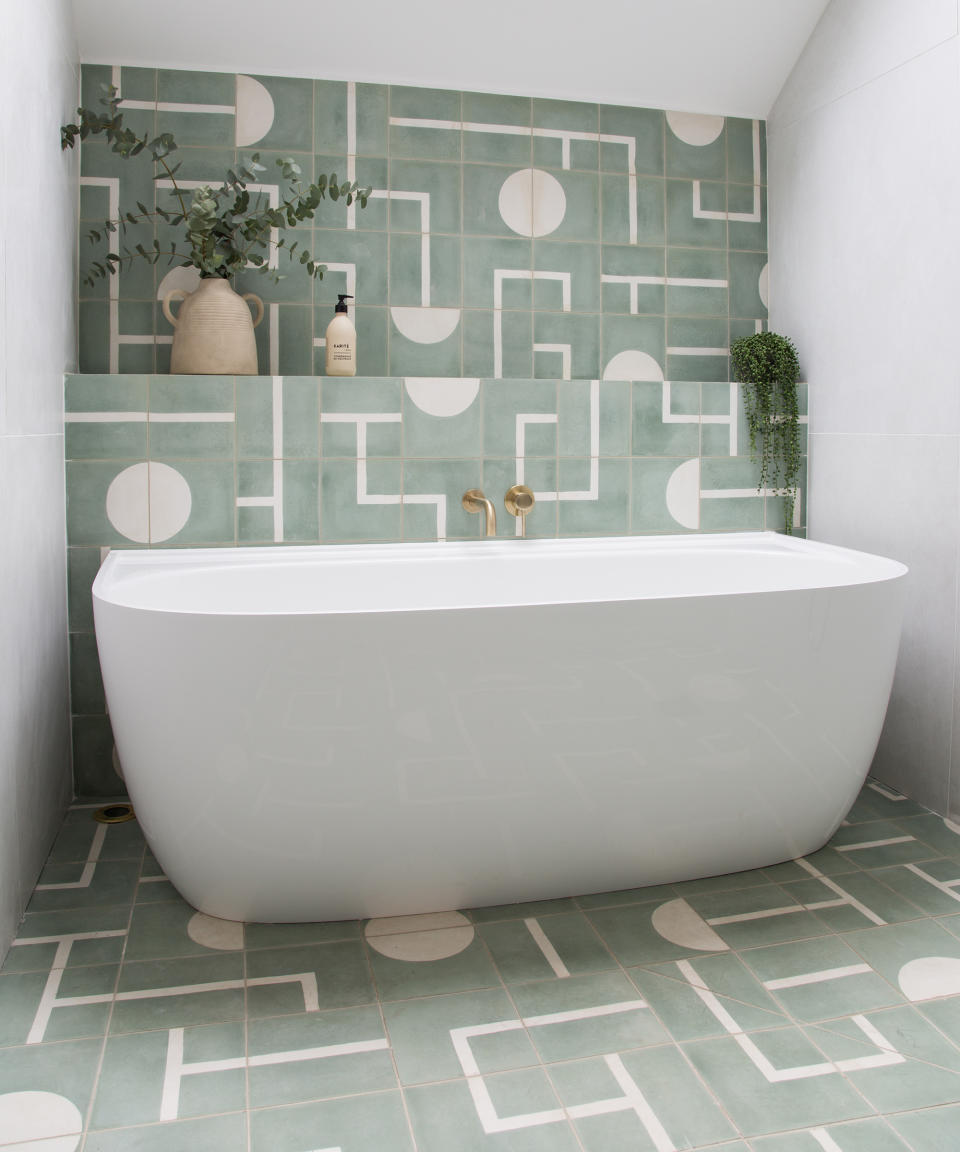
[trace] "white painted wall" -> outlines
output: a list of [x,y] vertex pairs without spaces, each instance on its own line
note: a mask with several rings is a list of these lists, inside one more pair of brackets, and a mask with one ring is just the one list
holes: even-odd
[[794,338],[811,391],[808,523],[811,537],[889,555],[909,564],[911,571],[901,656],[891,702],[874,769],[878,776],[941,813],[960,814],[960,712],[956,690],[958,662],[958,546],[960,542],[960,361],[956,335],[960,325],[960,47],[957,0],[832,0],[775,104],[768,122],[770,222],[771,327]]
[[34,0],[4,6],[0,53],[0,188],[0,473],[0,959],[10,942],[59,824],[71,791],[68,712],[63,454],[63,373],[74,365],[75,323],[76,168],[73,159],[61,156],[57,130],[77,106],[78,68],[69,0]]

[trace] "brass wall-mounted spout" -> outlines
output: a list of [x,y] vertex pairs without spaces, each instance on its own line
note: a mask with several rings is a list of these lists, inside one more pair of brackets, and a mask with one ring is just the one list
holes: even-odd
[[528,486],[517,484],[510,488],[505,496],[505,504],[507,511],[512,515],[521,519],[521,537],[525,539],[526,531],[526,517],[535,504],[535,497],[533,492]]
[[473,513],[479,513],[482,509],[485,514],[485,537],[496,537],[496,515],[494,505],[484,494],[481,489],[470,489],[462,496],[462,507],[467,511]]

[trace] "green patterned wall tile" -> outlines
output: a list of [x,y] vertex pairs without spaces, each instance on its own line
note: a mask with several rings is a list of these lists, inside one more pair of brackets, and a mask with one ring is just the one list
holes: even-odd
[[533,314],[533,330],[534,376],[538,378],[557,378],[567,376],[573,379],[595,379],[599,373],[600,317],[595,314],[548,311]]
[[241,499],[266,496],[271,493],[273,488],[273,461],[261,460],[243,460],[237,462],[236,475],[236,496]]
[[388,118],[389,89],[387,85],[379,84],[357,83],[355,87],[357,134],[356,148],[359,155],[383,157],[388,155],[389,124]]
[[[575,380],[561,380],[558,384],[558,455],[563,456],[586,456],[592,454],[591,439],[595,418],[600,457],[630,456],[631,400],[631,386],[629,382]],[[594,417],[594,396],[596,400],[596,416]]]
[[69,627],[71,631],[93,630],[93,618],[91,588],[101,563],[100,549],[96,547],[68,547],[67,554]]
[[533,267],[536,275],[533,284],[533,306],[535,310],[595,313],[601,309],[596,290],[600,273],[600,246],[596,243],[574,243],[537,238],[533,244]]
[[236,449],[238,457],[273,457],[273,382],[269,376],[242,376],[235,379],[236,408]]
[[403,398],[403,454],[405,458],[425,458],[440,455],[462,458],[480,457],[482,442],[481,403],[479,397],[479,380],[429,379],[411,378],[405,382]]
[[767,314],[765,299],[767,295],[767,257],[765,252],[752,253],[733,251],[729,253],[730,297],[730,315],[736,317],[765,318]]
[[[107,516],[106,506],[108,489],[121,470],[115,462],[81,461],[66,461],[67,517],[68,541],[73,545],[110,546],[129,543],[129,539],[116,530]],[[148,522],[147,490],[145,482],[127,494],[123,502],[124,513],[144,525]]]
[[70,634],[70,656],[71,708],[75,715],[103,714],[105,710],[105,699],[95,638],[92,632]]
[[284,460],[283,465],[283,540],[295,542],[314,543],[320,540],[320,473],[317,461]]
[[666,185],[667,242],[672,245],[695,246],[721,249],[727,245],[726,197],[726,184],[683,180],[667,180]]
[[[436,540],[440,534],[449,539],[474,538],[478,531],[478,521],[482,523],[482,517],[468,512],[462,506],[461,500],[464,492],[471,488],[482,486],[482,460],[469,458],[447,459],[407,459],[403,462],[403,539]],[[427,502],[426,497],[437,497]]]
[[282,383],[283,458],[317,458],[319,451],[320,408],[319,403],[320,382],[312,375],[299,376],[284,376]]
[[[596,172],[599,166],[599,106],[591,104],[559,100],[534,99],[532,103],[532,123],[534,127],[533,148],[533,162],[538,168],[569,168]],[[577,134],[590,134],[590,139],[577,139]]]
[[[533,458],[526,461],[522,471],[517,466],[516,457],[510,458],[487,458],[482,461],[482,488],[493,500],[497,513],[497,538],[515,538],[517,534],[517,521],[504,507],[504,497],[509,488],[518,483],[524,483],[535,492],[536,504],[527,517],[527,536],[531,538],[555,537],[557,533],[557,500],[558,467],[556,458]],[[474,535],[481,536],[483,532],[482,525],[474,527]]]
[[[348,82],[317,79],[313,81],[313,108],[314,130],[312,151],[325,154],[336,153],[346,155],[348,151],[348,122],[350,118],[348,100]],[[358,114],[360,101],[356,101]],[[385,151],[378,154],[385,155]]]
[[[531,99],[524,97],[465,92],[462,97],[462,114],[465,127],[463,135],[463,159],[469,161],[494,161],[528,168],[531,162],[532,137],[529,131],[521,132],[497,131],[497,127],[529,129],[531,124]],[[488,126],[490,130],[478,130],[481,125]]]
[[200,105],[231,106],[235,104],[235,75],[226,73],[163,69],[159,69],[156,76],[157,90],[157,99],[162,102],[188,103]]
[[762,530],[764,526],[764,498],[757,493],[757,469],[753,461],[747,458],[706,458],[701,462],[700,477],[701,493],[712,493],[709,497],[701,496],[701,531],[747,531]]
[[674,380],[728,381],[728,363],[729,333],[728,322],[725,316],[708,318],[669,318],[667,325],[667,377]]
[[122,345],[119,350],[119,358],[118,367],[123,372],[147,374],[153,373],[159,366],[159,350],[147,345]]
[[665,183],[661,178],[639,177],[633,182],[626,176],[603,173],[601,180],[601,238],[605,244],[663,244],[665,239]]
[[674,112],[667,112],[666,117],[667,127],[665,137],[666,172],[669,177],[721,180],[726,179],[726,139],[725,122],[722,116]]
[[601,248],[600,300],[603,313],[664,315],[666,291],[665,282],[666,271],[665,262],[666,252],[662,246],[604,244]]
[[[632,386],[632,452],[634,456],[664,456],[697,455],[699,448],[699,424],[694,420],[683,420],[672,422],[663,422],[665,384],[656,382],[635,382]],[[677,405],[681,406],[685,397],[685,388],[676,387],[671,390],[671,400],[673,391],[677,391]],[[671,402],[670,409],[672,415],[684,416],[689,414],[681,412]]]
[[[147,435],[147,380],[144,376],[124,375],[84,376],[69,377],[65,392],[66,421],[65,436],[66,459],[82,458],[97,459],[140,458],[146,455]],[[121,419],[110,419],[111,414],[119,414]],[[72,413],[82,418],[71,421]],[[92,416],[101,415],[102,419],[90,420]]]
[[678,468],[693,462],[689,459],[646,456],[631,459],[631,487],[632,495],[630,531],[634,533],[665,532],[677,532],[689,527],[672,516],[667,500],[668,485]]
[[[354,311],[354,320],[358,333],[357,360],[358,372],[368,376],[386,376],[388,371],[388,353],[391,325],[389,309],[383,308],[368,308],[361,306]],[[318,357],[318,371],[325,371],[323,359]],[[324,351],[318,348],[317,353]]]
[[[389,132],[389,153],[391,157],[417,157],[425,159],[459,160],[461,156],[461,93],[451,91],[392,86],[389,90],[390,127]],[[442,121],[452,127],[440,127],[410,123],[417,121]]]
[[[387,304],[387,278],[388,246],[386,233],[327,229],[316,229],[313,234],[313,251],[327,266],[322,278],[313,280],[313,299],[321,327],[317,335],[323,335],[327,324],[332,320],[339,294],[353,295],[356,301],[366,306],[382,306]],[[309,283],[298,268],[290,278]],[[355,301],[347,301],[353,315]]]
[[601,364],[604,379],[663,379],[663,368],[666,363],[666,344],[665,323],[662,318],[651,316],[613,316],[603,317]]
[[707,249],[668,248],[666,263],[668,283],[666,297],[666,308],[669,315],[705,315],[726,317],[728,313],[729,277],[727,252]]
[[462,371],[462,337],[458,323],[452,334],[441,340],[429,343],[408,339],[398,327],[396,311],[391,310],[391,322],[389,348],[389,366],[391,374],[404,376],[411,375],[458,377]]
[[532,236],[534,232],[533,215],[533,191],[535,186],[531,170],[491,164],[465,163],[463,167],[463,231],[465,236]]
[[[278,342],[279,346],[276,367],[280,375],[300,376],[311,374],[314,370],[312,350],[312,337],[314,309],[311,305],[284,304],[276,306]],[[270,368],[272,359],[272,313],[268,310],[263,325],[262,344],[258,350],[258,357],[263,368]]]
[[662,175],[664,171],[664,115],[661,110],[601,105],[599,109],[599,129],[602,135],[617,138],[602,141],[600,151],[600,167],[605,172],[629,172],[629,146],[622,141],[633,140],[635,170],[638,174]]
[[272,77],[252,74],[236,77],[236,99],[243,114],[237,117],[235,127],[237,145],[246,148],[253,148],[259,151],[278,150],[286,152],[309,153],[322,150],[314,144],[313,80],[287,77]]
[[112,731],[108,717],[103,716],[74,716],[72,720],[72,755],[76,790],[79,798],[125,796],[125,786],[114,770],[112,759],[114,745]]
[[529,421],[525,423],[523,429],[527,455],[555,456],[557,440],[556,427],[557,399],[557,384],[555,380],[547,381],[497,379],[484,381],[483,412],[483,446],[485,455],[491,457],[517,456],[517,415],[549,415],[555,418],[550,422]]
[[[461,229],[461,168],[460,164],[398,159],[390,161],[390,231],[445,233],[459,236]],[[409,197],[403,193],[414,194]]]
[[532,308],[531,271],[534,247],[529,239],[496,239],[464,237],[462,244],[463,256],[463,303],[465,308]]
[[170,524],[169,514],[165,507],[160,509],[162,529],[156,529],[158,514],[155,494],[151,493],[151,530],[154,543],[167,543],[171,546],[191,544],[229,544],[235,542],[235,522],[234,507],[235,478],[233,461],[177,460],[168,466],[178,473],[189,489],[191,499],[188,518],[182,527],[168,536],[164,535]]
[[766,174],[762,154],[765,132],[765,122],[727,116],[726,123],[727,153],[727,177],[729,181],[746,184],[766,183]]
[[321,494],[321,540],[328,543],[354,541],[397,540],[401,534],[402,463],[398,460],[368,460],[364,463],[331,459],[322,461],[320,474]]
[[275,542],[275,519],[273,509],[261,506],[246,506],[237,508],[237,541],[239,545],[267,544]]
[[[97,110],[101,107],[99,102],[105,95],[105,89],[113,84],[114,75],[111,65],[91,64],[85,64],[81,70],[80,85],[80,97],[84,106]],[[153,99],[155,94],[151,91],[146,98]]]
[[[767,244],[767,190],[762,186],[755,198],[753,187],[730,184],[728,188],[728,199],[730,215],[729,230],[729,248],[766,252]],[[757,199],[759,203],[759,219],[757,219]]]
[[235,453],[236,431],[234,377],[194,376],[153,376],[150,383],[150,419],[148,435],[151,457],[156,458],[180,458],[233,460]]
[[425,297],[433,307],[460,307],[461,273],[460,268],[461,242],[459,237],[433,236],[429,238],[429,267],[424,271],[423,264],[424,250],[423,237],[416,235],[394,234],[390,236],[390,274],[389,301],[391,305],[409,308],[421,308]]
[[[558,526],[561,535],[602,535],[627,533],[630,529],[630,461],[626,459],[584,459],[564,458],[559,461],[558,482],[560,495],[558,505]],[[565,500],[564,493],[571,494]]]

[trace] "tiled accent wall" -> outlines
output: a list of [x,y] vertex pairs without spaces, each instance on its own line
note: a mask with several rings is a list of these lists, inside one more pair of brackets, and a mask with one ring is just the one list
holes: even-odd
[[[274,160],[292,154],[308,177],[333,172],[374,188],[367,209],[323,202],[313,228],[299,227],[295,236],[329,267],[322,281],[312,282],[297,265],[278,286],[253,273],[241,287],[264,295],[268,316],[258,329],[260,370],[266,374],[322,374],[324,334],[339,291],[355,295],[359,372],[365,375],[536,378],[663,378],[674,380],[727,380],[729,340],[755,331],[765,318],[766,207],[764,122],[550,100],[343,82],[85,65],[82,101],[97,108],[102,84],[114,83],[122,93],[126,123],[138,131],[173,131],[180,145],[178,180],[216,183],[241,156],[260,151],[267,185],[280,177]],[[157,300],[189,273],[139,262],[109,283],[81,291],[81,372],[145,373],[168,370],[171,331]],[[155,196],[149,159],[121,160],[95,137],[83,145],[82,220],[88,226]],[[82,260],[96,250],[83,241]]]
[[[297,266],[276,286],[254,273],[236,286],[264,296],[267,317],[257,330],[261,377],[170,377],[170,331],[159,302],[173,286],[193,287],[191,270],[141,264],[80,297],[81,372],[67,383],[67,460],[75,768],[81,795],[118,792],[92,627],[89,587],[106,546],[368,541],[477,537],[482,525],[459,505],[466,488],[482,486],[498,506],[501,536],[516,529],[501,503],[507,487],[524,481],[538,493],[529,534],[555,536],[781,527],[780,501],[757,495],[737,387],[729,383],[729,341],[762,329],[766,316],[765,134],[763,122],[644,109],[368,84],[87,65],[83,71],[83,103],[95,107],[103,83],[119,87],[127,123],[138,131],[175,133],[183,182],[214,182],[243,156],[259,151],[273,181],[277,156],[294,155],[308,178],[330,172],[374,188],[366,210],[327,201],[297,238],[328,266],[323,281],[310,281]],[[122,161],[96,138],[82,147],[81,217],[88,226],[155,197],[150,162]],[[359,377],[322,380],[325,330],[339,291],[355,295]]]
[[528,518],[529,536],[564,536],[782,528],[781,500],[756,493],[756,466],[749,456],[738,386],[721,382],[359,377],[355,378],[80,375],[67,378],[66,431],[72,675],[75,757],[79,791],[84,795],[113,794],[120,788],[111,768],[112,741],[97,661],[89,591],[104,547],[319,543],[476,538],[483,534],[482,518],[462,510],[461,497],[467,489],[481,486],[498,508],[498,535],[513,536],[518,524],[503,508],[504,492],[517,481],[531,485],[538,501]]

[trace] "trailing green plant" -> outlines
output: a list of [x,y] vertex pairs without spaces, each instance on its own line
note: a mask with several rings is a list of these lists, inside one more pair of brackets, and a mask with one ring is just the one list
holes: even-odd
[[744,384],[743,395],[751,449],[760,466],[758,492],[769,488],[779,493],[783,501],[786,534],[792,534],[795,502],[802,461],[798,403],[799,362],[795,346],[790,339],[774,332],[766,331],[736,340],[730,348],[737,379]]
[[170,160],[177,147],[172,133],[139,136],[124,125],[117,88],[103,86],[105,113],[78,107],[77,122],[61,126],[61,149],[73,148],[78,140],[103,135],[113,152],[126,159],[145,154],[155,166],[154,180],[168,179],[175,203],[171,211],[157,203],[153,209],[137,201],[136,212],[127,211],[86,233],[92,244],[115,235],[125,240],[129,227],[160,221],[172,228],[184,228],[186,247],[172,241],[164,250],[156,238],[149,245],[124,243],[91,264],[82,282],[92,286],[140,258],[154,265],[162,258],[198,269],[201,276],[229,278],[252,266],[277,281],[283,277],[270,265],[271,249],[280,250],[303,266],[308,276],[322,278],[325,267],[295,241],[289,242],[282,232],[312,218],[322,199],[344,199],[349,206],[355,199],[364,208],[372,190],[353,182],[339,183],[335,174],[322,176],[304,187],[301,168],[291,156],[275,160],[289,192],[273,206],[261,190],[252,195],[249,185],[258,183],[261,174],[267,171],[257,153],[227,171],[219,187],[205,185],[188,192],[176,181],[180,165]]

